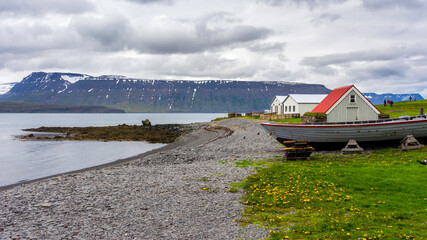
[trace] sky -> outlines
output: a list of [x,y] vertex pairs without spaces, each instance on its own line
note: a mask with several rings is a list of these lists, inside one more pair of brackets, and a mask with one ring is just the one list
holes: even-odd
[[0,83],[18,82],[33,71],[82,73],[95,76],[112,74],[135,78],[198,80],[219,79],[257,81],[278,81],[322,84],[331,89],[342,86],[353,84],[363,92],[390,93],[420,93],[427,99],[427,0],[172,0],[0,0]]

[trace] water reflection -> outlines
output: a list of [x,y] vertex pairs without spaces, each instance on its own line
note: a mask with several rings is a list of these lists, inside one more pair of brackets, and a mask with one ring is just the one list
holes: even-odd
[[148,119],[154,124],[173,123],[184,123],[209,121],[212,119],[225,116],[225,114],[144,114],[139,114],[0,114],[0,186],[16,183],[23,180],[28,180],[99,165],[139,154],[163,146],[163,144],[151,144],[144,142],[107,142],[85,141],[27,141],[17,140],[14,136],[25,134],[21,129],[38,127],[43,126],[109,126],[122,124],[135,125],[141,125],[141,120]]

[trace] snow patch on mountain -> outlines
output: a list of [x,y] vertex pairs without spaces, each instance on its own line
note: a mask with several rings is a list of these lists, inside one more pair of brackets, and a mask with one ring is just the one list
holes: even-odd
[[61,78],[64,80],[68,81],[72,83],[76,82],[80,80],[84,80],[90,77],[91,76],[85,75],[78,76],[74,75],[69,75],[63,74],[62,73]]
[[17,82],[12,82],[14,83],[4,83],[0,84],[0,95],[7,93],[16,83]]
[[68,88],[68,84],[65,84],[62,86],[66,87],[62,90],[58,91],[58,95],[59,94],[63,92]]

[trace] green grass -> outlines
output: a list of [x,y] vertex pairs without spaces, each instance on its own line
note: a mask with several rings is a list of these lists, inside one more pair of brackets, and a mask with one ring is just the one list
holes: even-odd
[[277,160],[267,159],[265,160],[240,160],[236,162],[235,163],[237,167],[245,168],[248,167],[252,167],[256,170],[259,170],[272,165],[273,164],[277,162]]
[[[264,168],[259,167],[257,173],[248,178],[240,184],[246,191],[243,201],[246,206],[243,218],[238,221],[242,224],[255,223],[270,229],[270,238],[276,239],[424,239],[427,234],[427,206],[427,184],[426,179],[427,167],[417,162],[427,158],[427,147],[418,150],[403,152],[393,149],[388,149],[362,155],[313,155],[312,160],[302,161],[283,162],[270,160],[264,161]],[[240,167],[247,166],[258,166],[254,163],[246,161],[238,163]]]
[[[301,118],[290,118],[288,119],[284,119],[270,120],[271,121],[276,122],[280,122],[297,123],[301,123]],[[244,116],[242,117],[238,117],[244,119],[260,120],[260,117],[254,117]]]
[[245,119],[260,120],[260,117],[246,116],[242,116],[237,118]]
[[[286,119],[270,120],[271,121],[276,122],[280,122],[297,123],[301,123],[301,118],[291,118],[290,119]],[[241,117],[236,117],[242,119],[261,120],[260,119],[260,117],[243,116]],[[221,120],[228,119],[228,117],[225,117],[221,118],[217,118],[211,121],[217,121]]]
[[391,119],[392,118],[398,118],[398,117],[407,115],[411,116],[415,116],[419,115],[419,110],[420,108],[424,108],[424,113],[426,113],[427,111],[427,100],[416,100],[418,101],[414,101],[398,102],[393,104],[393,107],[381,105],[376,105],[377,109],[384,113],[389,114]]
[[290,118],[288,119],[283,119],[271,120],[269,121],[277,122],[281,122],[296,123],[301,123],[301,118]]
[[[261,118],[259,117],[243,116],[239,117],[235,117],[237,118],[246,119],[258,120]],[[221,117],[219,118],[214,119],[211,121],[218,121],[226,119],[230,119],[227,117]]]
[[[178,124],[160,124],[152,126],[142,126],[121,124],[117,126],[93,127],[44,127],[28,129],[24,129],[24,131],[50,133],[54,136],[38,136],[34,134],[19,137],[22,139],[33,140],[71,140],[82,141],[86,140],[101,141],[146,141],[152,143],[173,143],[178,137],[187,131]],[[56,133],[63,133],[64,136],[60,135],[56,135]]]
[[238,188],[233,188],[233,187],[226,190],[229,192],[235,193],[240,191],[239,190]]
[[220,118],[216,118],[210,121],[218,121],[226,119],[228,119],[228,117],[218,117]]

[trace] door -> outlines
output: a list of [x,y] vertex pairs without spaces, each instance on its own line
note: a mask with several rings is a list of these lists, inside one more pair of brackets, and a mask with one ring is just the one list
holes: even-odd
[[358,121],[359,119],[358,112],[358,108],[356,107],[347,107],[347,121]]

